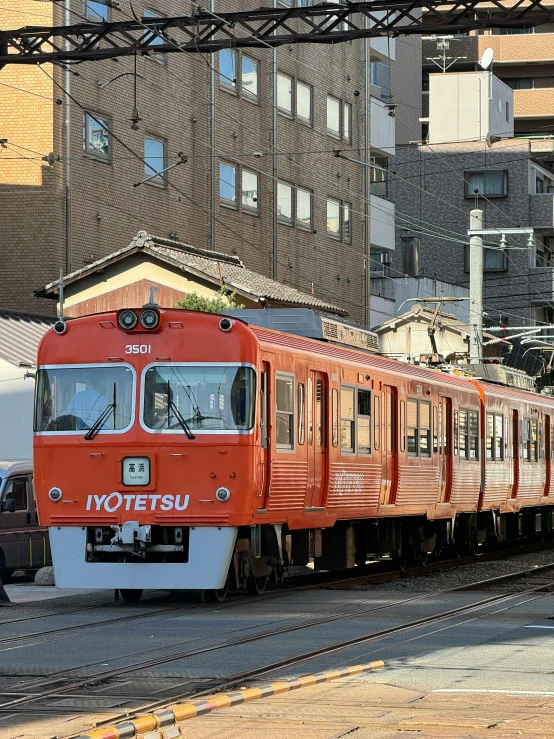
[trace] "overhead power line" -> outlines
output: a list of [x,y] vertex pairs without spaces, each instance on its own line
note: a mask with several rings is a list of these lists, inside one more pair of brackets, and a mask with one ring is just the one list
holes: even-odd
[[[225,48],[278,46],[295,43],[335,43],[363,38],[396,35],[439,33],[457,33],[490,27],[493,17],[495,27],[503,28],[533,26],[554,21],[554,8],[545,0],[488,0],[481,2],[474,0],[371,0],[347,4],[337,3],[291,8],[270,8],[219,14],[217,18],[212,13],[200,10],[191,15],[95,23],[85,22],[69,26],[25,28],[0,32],[0,65],[104,59],[139,54],[176,52],[215,52]],[[160,36],[168,42],[159,43]]]

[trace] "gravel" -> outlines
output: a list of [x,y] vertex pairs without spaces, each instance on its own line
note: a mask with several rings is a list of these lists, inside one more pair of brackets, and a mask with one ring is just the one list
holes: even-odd
[[[352,589],[358,590],[414,592],[431,592],[465,585],[469,585],[478,581],[518,572],[537,566],[554,563],[554,550],[551,549],[507,557],[502,559],[485,561],[451,567],[447,569],[411,577],[407,577],[400,580],[379,584],[370,583],[353,587]],[[554,571],[552,577],[554,583]]]

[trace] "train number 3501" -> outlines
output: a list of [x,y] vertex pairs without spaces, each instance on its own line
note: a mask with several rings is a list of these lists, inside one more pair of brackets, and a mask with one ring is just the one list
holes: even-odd
[[151,354],[151,345],[143,344],[134,344],[132,345],[126,345],[125,350],[126,354]]

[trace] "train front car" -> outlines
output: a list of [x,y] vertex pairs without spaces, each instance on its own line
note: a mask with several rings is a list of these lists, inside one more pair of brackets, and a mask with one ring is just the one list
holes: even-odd
[[250,329],[239,321],[211,314],[149,308],[89,316],[58,324],[44,336],[39,349],[36,395],[34,465],[40,521],[49,528],[56,582],[59,587],[119,588],[128,598],[139,597],[142,588],[214,590],[225,588],[231,561],[242,568],[238,584],[250,585],[266,575],[249,561],[249,545],[242,560],[232,554],[240,549],[239,527],[249,523],[260,483],[254,456],[260,441],[256,415],[258,344]]

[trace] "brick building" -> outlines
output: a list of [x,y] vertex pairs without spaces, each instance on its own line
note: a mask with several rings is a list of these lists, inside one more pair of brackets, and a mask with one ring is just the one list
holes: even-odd
[[[395,50],[394,40],[379,39],[330,45],[292,45],[278,49],[229,50],[212,55],[154,52],[146,57],[90,62],[65,67],[8,65],[1,71],[0,136],[9,142],[0,151],[1,234],[0,271],[3,283],[0,305],[37,310],[52,310],[52,302],[37,300],[31,291],[57,278],[60,268],[67,274],[80,269],[129,242],[139,228],[203,248],[237,256],[250,269],[344,308],[354,320],[369,321],[369,248],[394,250],[394,206],[383,189],[370,187],[370,169],[335,157],[332,151],[338,147],[356,159],[379,161],[385,170],[395,150],[395,119],[389,115],[387,86]],[[20,0],[15,8],[0,9],[1,27],[62,25],[84,17],[94,21],[130,18],[130,2],[121,0],[119,10],[91,0],[67,0],[66,4]],[[133,11],[152,16],[177,15],[187,10],[179,0],[136,1]],[[168,173],[136,187],[143,179],[178,161],[181,152],[187,160]],[[393,68],[402,79],[400,57]],[[216,5],[216,10],[234,10],[233,5]],[[418,121],[412,105],[406,114]],[[413,46],[398,46],[413,55]],[[52,153],[51,163],[42,159]]]

